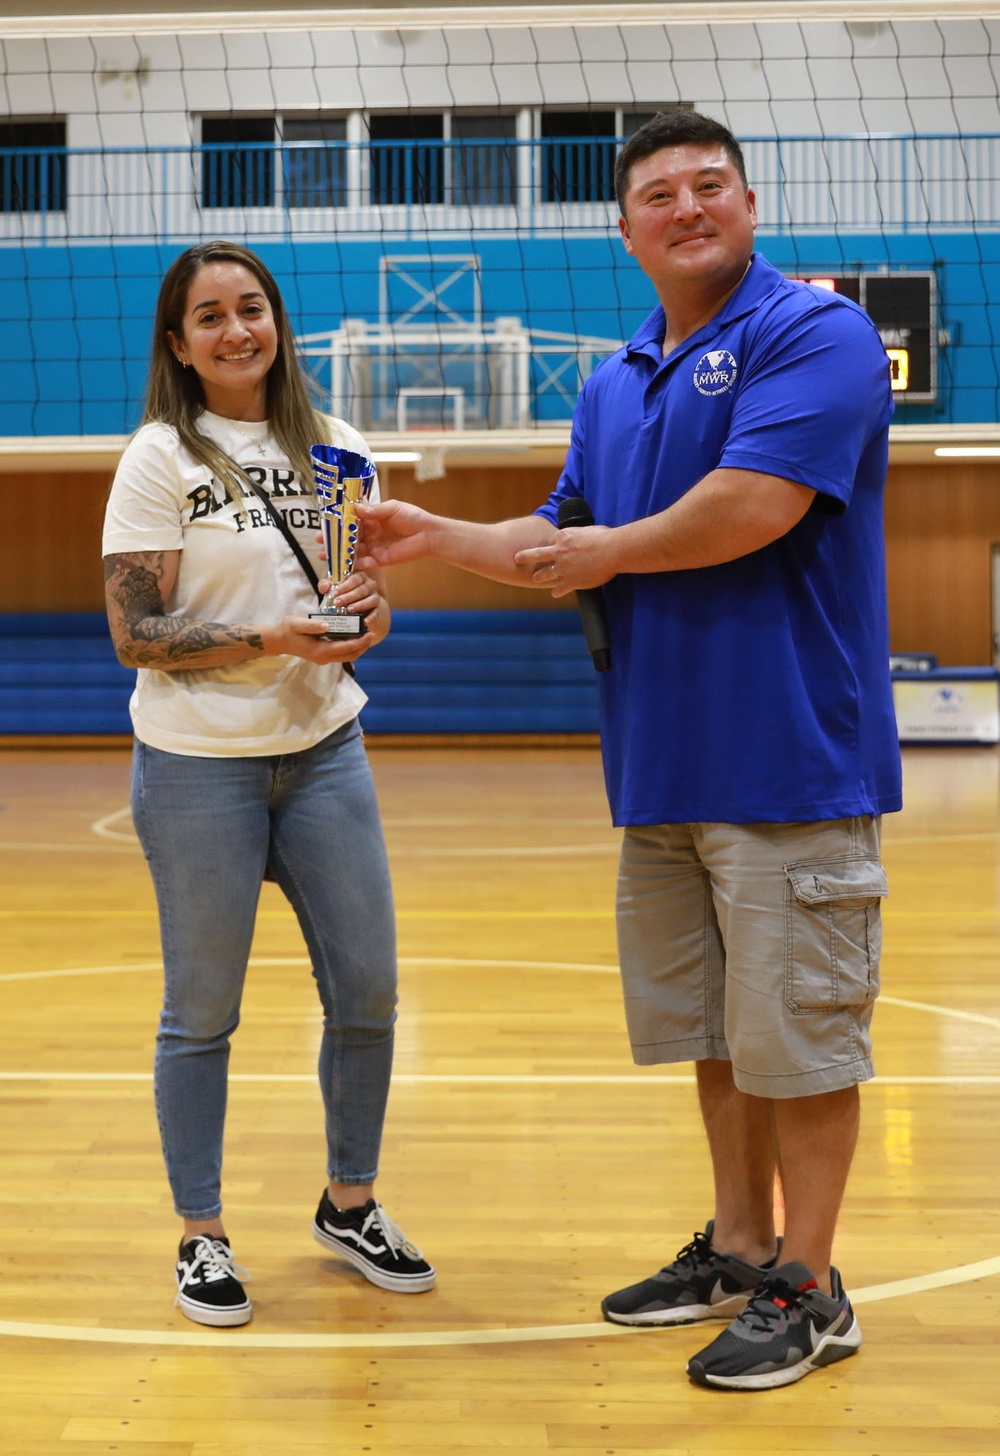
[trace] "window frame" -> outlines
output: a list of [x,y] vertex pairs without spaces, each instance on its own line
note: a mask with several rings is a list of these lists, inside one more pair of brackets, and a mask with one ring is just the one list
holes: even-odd
[[[67,215],[69,200],[69,174],[66,117],[11,116],[0,119],[0,216],[32,216]],[[33,131],[59,133],[50,141],[21,139],[15,134]]]

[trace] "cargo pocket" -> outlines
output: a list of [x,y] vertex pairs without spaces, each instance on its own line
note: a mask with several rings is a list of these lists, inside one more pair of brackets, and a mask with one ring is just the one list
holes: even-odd
[[878,971],[881,946],[880,900],[889,893],[885,872],[879,861],[861,855],[842,859],[806,861],[786,866],[786,931],[785,1000],[794,1012],[811,1013],[861,1006],[875,999],[878,993]]

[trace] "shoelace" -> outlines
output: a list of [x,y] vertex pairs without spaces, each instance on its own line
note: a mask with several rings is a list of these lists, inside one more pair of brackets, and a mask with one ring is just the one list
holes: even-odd
[[678,1254],[673,1262],[680,1264],[688,1264],[692,1266],[709,1262],[714,1254],[709,1238],[704,1231],[695,1232],[693,1239]]
[[739,1317],[740,1322],[746,1323],[756,1332],[771,1334],[773,1327],[787,1321],[792,1310],[804,1306],[802,1291],[782,1278],[767,1279],[755,1292]]
[[203,1278],[206,1283],[212,1283],[228,1277],[243,1283],[249,1282],[251,1277],[246,1269],[236,1263],[231,1252],[222,1240],[204,1236],[196,1236],[196,1256],[186,1268],[178,1284],[178,1289],[174,1304],[178,1303],[182,1292],[199,1271],[203,1271]]
[[409,1240],[403,1231],[386,1213],[380,1204],[375,1199],[374,1206],[366,1217],[362,1226],[362,1235],[366,1236],[373,1227],[381,1231],[388,1248],[396,1258],[401,1254],[414,1260],[421,1260],[423,1256],[421,1250]]

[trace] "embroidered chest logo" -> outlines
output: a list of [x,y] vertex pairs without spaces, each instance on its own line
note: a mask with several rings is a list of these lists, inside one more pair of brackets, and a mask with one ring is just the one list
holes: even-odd
[[729,350],[715,350],[703,354],[695,366],[693,374],[693,382],[698,392],[705,396],[715,396],[726,392],[733,388],[737,377],[738,369],[737,361]]

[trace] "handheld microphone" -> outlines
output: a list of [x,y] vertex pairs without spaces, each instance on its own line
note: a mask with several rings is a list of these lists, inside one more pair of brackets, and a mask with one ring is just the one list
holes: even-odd
[[[602,593],[599,588],[577,590],[576,597],[586,643],[597,672],[609,671],[611,665],[609,632]],[[570,497],[560,501],[558,508],[558,528],[591,526],[595,524],[593,515],[585,501],[580,497]]]

